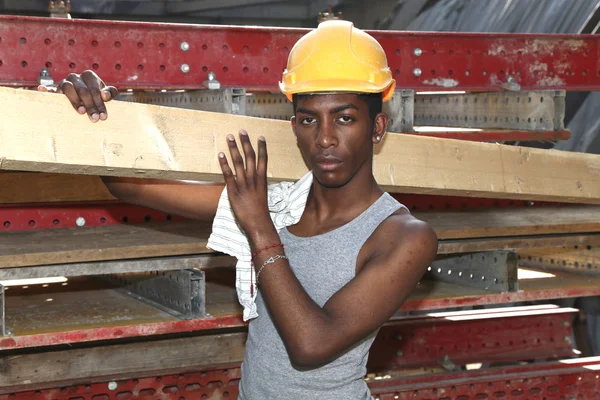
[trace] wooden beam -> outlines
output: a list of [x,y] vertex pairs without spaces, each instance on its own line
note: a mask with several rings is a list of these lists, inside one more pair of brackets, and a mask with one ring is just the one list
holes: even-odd
[[580,206],[550,207],[543,206],[539,207],[491,209],[479,211],[458,211],[413,213],[414,215],[426,221],[432,225],[441,239],[457,239],[518,236],[549,234],[558,234],[600,232],[600,208],[595,206]]
[[89,382],[101,382],[113,379],[125,379],[156,374],[169,374],[198,371],[216,367],[237,366],[243,359],[247,334],[243,332],[217,335],[200,336],[112,345],[105,345],[67,350],[14,355],[8,354],[0,356],[0,394],[24,390],[46,387],[50,384]]
[[[94,175],[110,175],[216,181],[222,181],[217,153],[226,150],[226,135],[235,134],[242,128],[247,129],[253,139],[260,135],[266,136],[269,148],[269,176],[272,181],[296,180],[307,172],[288,122],[122,102],[108,103],[109,121],[93,124],[86,117],[75,113],[65,96],[4,88],[0,92],[0,169],[38,171]],[[398,134],[388,134],[382,145],[375,148],[374,175],[384,189],[394,192],[556,201],[600,204],[600,156],[594,155]]]
[[[211,230],[211,224],[189,220],[135,225],[115,225],[111,226],[6,232],[0,234],[0,268],[100,261],[211,253],[205,246]],[[580,206],[576,207],[546,207],[460,212],[431,212],[415,213],[415,216],[430,223],[441,240],[440,250],[442,254],[505,249],[518,244],[518,239],[511,236],[589,233],[600,232],[600,206]],[[488,238],[484,243],[443,242],[449,240]],[[508,238],[506,244],[497,243],[500,237]],[[546,240],[546,245],[552,242]]]
[[112,201],[116,200],[108,191],[98,176],[23,172],[0,172],[0,192],[0,204],[31,203],[64,202],[95,201]]
[[500,237],[473,239],[441,240],[438,249],[438,255],[469,253],[499,250],[521,250],[528,251],[535,249],[563,246],[596,246],[600,247],[600,233],[587,234],[547,235],[512,237]]

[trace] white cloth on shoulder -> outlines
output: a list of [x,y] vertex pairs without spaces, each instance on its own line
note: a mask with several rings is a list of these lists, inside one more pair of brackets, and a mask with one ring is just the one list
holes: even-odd
[[[243,308],[243,321],[257,317],[255,300],[257,293],[255,271],[251,263],[252,255],[247,237],[238,225],[229,201],[226,187],[220,197],[216,214],[207,246],[212,250],[228,254],[237,258],[236,271],[236,288],[238,299]],[[268,186],[268,206],[271,218],[277,231],[298,222],[303,213],[313,180],[312,170],[296,182],[282,182]]]

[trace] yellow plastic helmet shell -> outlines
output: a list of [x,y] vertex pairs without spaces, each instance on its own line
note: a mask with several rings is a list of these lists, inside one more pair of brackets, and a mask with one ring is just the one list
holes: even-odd
[[354,27],[351,22],[340,20],[329,20],[319,24],[317,28],[308,33],[298,40],[289,54],[287,67],[283,73],[282,80],[279,84],[280,89],[291,102],[293,94],[310,93],[337,93],[341,92],[362,93],[382,93],[383,102],[391,99],[396,85],[387,62],[387,57],[382,47],[377,40],[367,33]]

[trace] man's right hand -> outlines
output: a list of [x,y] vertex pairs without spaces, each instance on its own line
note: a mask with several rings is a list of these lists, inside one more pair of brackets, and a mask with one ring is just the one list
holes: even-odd
[[118,90],[112,86],[107,86],[95,72],[87,70],[79,74],[71,73],[55,88],[50,88],[42,85],[38,86],[38,91],[45,92],[52,92],[65,94],[76,111],[80,114],[87,114],[91,121],[95,122],[108,119],[108,115],[105,103],[115,98],[118,94]]

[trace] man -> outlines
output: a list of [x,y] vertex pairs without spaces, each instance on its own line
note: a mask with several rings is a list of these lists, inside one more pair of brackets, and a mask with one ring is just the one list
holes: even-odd
[[[301,39],[292,49],[280,88],[293,101],[294,113],[291,124],[303,157],[313,173],[313,181],[303,213],[298,223],[278,231],[273,225],[267,204],[267,143],[260,137],[255,151],[247,132],[240,132],[239,144],[232,134],[227,138],[232,165],[221,152],[219,158],[231,207],[251,246],[259,290],[256,300],[259,316],[251,321],[240,385],[240,399],[371,399],[370,391],[363,379],[369,349],[379,328],[396,312],[434,259],[437,251],[437,237],[429,226],[410,215],[409,211],[379,187],[372,174],[373,148],[382,141],[389,119],[381,111],[383,102],[391,97],[395,86],[382,48],[373,38],[345,21],[326,21]],[[112,193],[124,201],[196,219],[212,221],[223,186],[182,184],[119,178],[102,178]],[[87,113],[94,123],[108,117],[104,102],[116,97],[116,89],[105,85],[94,73],[88,71],[78,75],[70,75],[59,87],[81,114]]]

